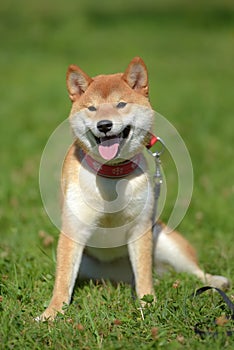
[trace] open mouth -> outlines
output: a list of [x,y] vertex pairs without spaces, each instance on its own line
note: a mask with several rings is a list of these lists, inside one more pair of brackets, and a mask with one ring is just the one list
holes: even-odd
[[122,142],[128,138],[131,129],[132,128],[128,125],[122,132],[117,135],[107,136],[102,137],[98,138],[99,137],[94,136],[97,144],[99,152],[102,158],[106,160],[110,160],[114,158],[115,158],[119,151]]

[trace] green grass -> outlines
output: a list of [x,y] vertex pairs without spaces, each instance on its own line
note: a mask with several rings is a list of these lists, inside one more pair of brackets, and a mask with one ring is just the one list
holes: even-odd
[[[41,155],[46,142],[52,131],[67,117],[70,108],[65,85],[65,73],[69,63],[76,63],[91,75],[123,71],[133,57],[139,54],[145,61],[149,70],[152,105],[178,129],[190,152],[194,169],[194,194],[189,210],[179,228],[198,250],[201,264],[206,270],[229,277],[232,282],[234,273],[233,250],[234,206],[233,117],[234,7],[232,1],[184,1],[106,1],[48,1],[10,0],[0,4],[0,35],[1,39],[0,58],[0,116],[1,120],[0,137],[1,164],[0,179],[0,233],[1,237],[0,246],[1,289],[0,294],[0,348],[5,349],[157,349],[233,349],[233,338],[224,337],[201,339],[194,334],[193,326],[201,320],[212,319],[225,312],[218,296],[207,293],[198,300],[191,302],[187,298],[200,283],[187,275],[170,274],[155,285],[158,302],[145,309],[143,320],[137,304],[132,300],[130,287],[124,285],[114,286],[107,284],[77,286],[72,303],[64,316],[60,316],[53,325],[36,323],[32,319],[42,311],[50,299],[54,280],[56,242],[58,234],[57,230],[48,219],[42,205],[38,184],[38,172]],[[39,235],[41,230],[52,236],[54,241],[48,244]],[[178,288],[173,288],[173,283],[177,280],[181,281]],[[168,180],[173,188],[174,174]],[[233,298],[233,288],[227,293]],[[163,217],[170,212],[166,209]]]

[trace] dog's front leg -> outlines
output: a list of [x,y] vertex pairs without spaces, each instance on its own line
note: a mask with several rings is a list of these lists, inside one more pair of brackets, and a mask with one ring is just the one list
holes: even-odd
[[135,285],[137,296],[141,299],[145,295],[149,294],[154,295],[153,283],[152,272],[152,231],[150,230],[139,238],[135,240],[130,241],[128,244],[129,255],[135,279]]
[[58,244],[57,255],[57,259],[56,276],[52,299],[48,307],[44,312],[38,319],[39,321],[43,321],[47,319],[53,320],[58,312],[63,312],[64,303],[69,305],[80,264],[84,248],[84,246],[72,240],[62,233],[61,232]]

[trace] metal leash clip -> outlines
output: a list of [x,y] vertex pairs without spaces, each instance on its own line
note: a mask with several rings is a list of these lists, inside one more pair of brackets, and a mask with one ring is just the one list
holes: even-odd
[[159,151],[153,152],[151,152],[148,148],[149,153],[154,157],[156,158],[160,158],[160,157],[164,152],[166,147],[164,142],[161,138],[157,136],[156,138],[157,142],[156,140],[155,144],[157,143],[158,145],[158,141],[161,145],[161,149]]

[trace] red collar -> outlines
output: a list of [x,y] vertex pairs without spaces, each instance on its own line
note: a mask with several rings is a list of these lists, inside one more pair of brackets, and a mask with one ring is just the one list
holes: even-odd
[[[119,178],[124,177],[128,175],[134,171],[138,166],[142,158],[141,154],[138,154],[131,159],[119,164],[115,165],[109,165],[100,163],[95,160],[90,156],[88,154],[84,154],[84,158],[87,164],[94,172],[100,176],[110,178]],[[147,149],[151,148],[158,140],[157,136],[152,135],[149,144],[145,145]]]
[[150,149],[153,145],[157,143],[158,139],[155,135],[151,134],[151,138],[150,141],[146,146],[147,149]]
[[88,166],[99,175],[104,177],[113,178],[119,178],[127,176],[137,168],[140,162],[141,158],[141,154],[138,154],[133,158],[132,159],[116,165],[112,165],[102,164],[98,162],[91,157],[87,154],[85,156],[85,160]]

